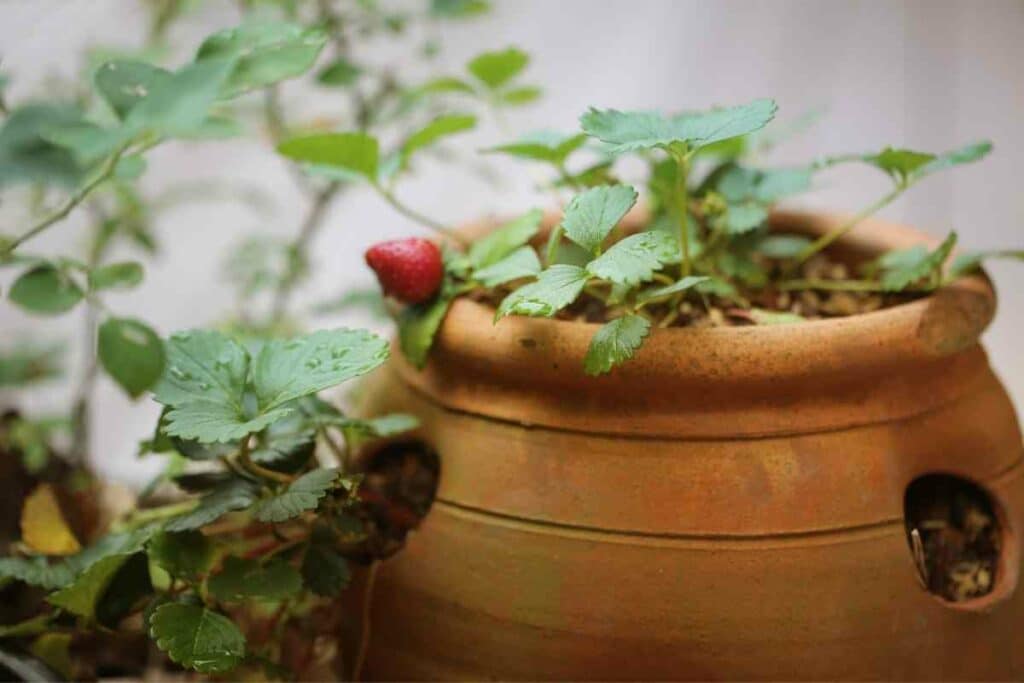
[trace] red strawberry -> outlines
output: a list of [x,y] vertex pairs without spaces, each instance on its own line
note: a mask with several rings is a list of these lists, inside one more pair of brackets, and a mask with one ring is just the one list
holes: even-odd
[[442,284],[444,269],[441,252],[437,245],[430,241],[420,238],[408,238],[378,243],[365,252],[366,263],[374,270],[385,293],[403,302],[413,304],[429,300],[436,294]]

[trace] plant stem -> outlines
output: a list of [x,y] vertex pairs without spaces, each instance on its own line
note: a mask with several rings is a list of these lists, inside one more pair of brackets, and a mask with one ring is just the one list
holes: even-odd
[[94,189],[111,176],[121,157],[127,149],[127,145],[123,145],[106,159],[93,178],[83,185],[64,202],[61,206],[41,219],[29,229],[6,245],[6,250],[11,253],[19,246],[64,218],[76,207],[89,196]]
[[290,253],[288,271],[278,284],[271,309],[271,321],[280,320],[287,310],[291,296],[299,279],[299,273],[293,264],[305,262],[310,242],[322,226],[332,201],[339,192],[340,184],[333,182],[316,194],[300,227],[298,235],[289,249]]
[[689,155],[684,152],[672,151],[671,156],[675,159],[677,166],[675,184],[674,201],[679,225],[678,229],[682,255],[681,266],[681,278],[690,275],[691,269],[688,223],[688,193]]
[[292,482],[294,478],[286,474],[265,468],[255,463],[251,458],[250,440],[248,436],[242,439],[238,455],[238,463],[246,471],[260,478],[267,479],[287,484]]
[[862,221],[888,205],[903,193],[909,185],[904,182],[896,185],[894,189],[869,206],[859,212],[837,228],[822,236],[802,251],[791,264],[791,268],[801,265],[814,255],[820,252],[842,237]]
[[401,202],[393,193],[375,182],[372,185],[387,203],[401,214],[437,233],[462,245],[466,244],[462,238],[440,223],[417,212]]
[[[886,291],[881,283],[861,280],[833,280],[811,279],[798,279],[781,282],[778,286],[780,290],[785,291],[812,290],[833,291],[880,292]],[[901,291],[921,291],[907,288]]]

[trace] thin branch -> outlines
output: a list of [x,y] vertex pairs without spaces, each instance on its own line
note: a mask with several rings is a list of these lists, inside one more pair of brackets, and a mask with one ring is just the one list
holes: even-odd
[[401,214],[431,230],[464,246],[466,242],[463,238],[441,223],[423,215],[404,204],[390,191],[374,182],[373,186],[381,197],[393,208]]

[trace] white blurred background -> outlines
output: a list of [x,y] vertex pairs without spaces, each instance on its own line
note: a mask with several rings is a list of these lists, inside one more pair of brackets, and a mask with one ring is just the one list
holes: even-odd
[[[539,128],[571,130],[587,105],[674,110],[737,103],[764,96],[777,98],[782,122],[816,109],[826,109],[824,120],[776,150],[772,162],[803,162],[821,155],[875,150],[889,144],[939,151],[981,138],[994,140],[996,150],[986,162],[930,178],[881,214],[940,235],[955,227],[967,248],[1024,247],[1024,193],[1020,190],[1024,155],[1024,0],[494,0],[495,10],[482,19],[445,25],[437,72],[456,73],[477,52],[516,44],[534,56],[525,80],[545,87],[542,102],[509,115],[513,135]],[[246,233],[260,231],[291,237],[306,206],[286,167],[263,138],[236,141],[167,145],[152,154],[143,187],[156,191],[173,183],[229,177],[241,184],[266,188],[275,198],[272,209],[219,202],[187,204],[161,216],[158,231],[164,250],[139,290],[109,297],[118,313],[141,316],[164,334],[218,319],[234,301],[221,273],[226,252]],[[95,44],[137,46],[145,32],[145,14],[135,0],[0,0],[0,54],[4,71],[14,78],[8,98],[15,103],[40,92],[49,73],[77,74],[83,49]],[[335,204],[314,249],[314,278],[298,294],[301,301],[319,300],[370,280],[361,253],[372,242],[421,231],[367,192],[356,191]],[[408,204],[442,221],[456,223],[488,214],[516,212],[549,201],[534,190],[536,176],[528,165],[492,161],[503,178],[498,186],[446,165],[427,165],[398,191]],[[132,403],[105,377],[98,385],[92,451],[100,472],[124,481],[141,483],[161,465],[135,459],[137,441],[150,435],[158,408],[147,399]],[[1024,406],[1024,356],[1019,335],[1024,334],[1024,264],[994,262],[990,269],[999,287],[1002,310],[985,338],[995,364],[1019,406]],[[843,211],[858,210],[885,191],[888,180],[872,169],[844,168],[817,176],[817,190],[794,203]],[[209,0],[172,29],[171,42],[189,54],[205,35],[239,21],[233,1]],[[31,329],[38,338],[72,337],[79,325],[75,315],[57,319],[28,318],[5,301],[0,303],[0,341],[7,343]],[[290,112],[335,113],[338,95],[288,85],[283,99]],[[84,240],[81,222],[63,222],[35,244],[36,251],[66,252]],[[486,124],[457,143],[466,150],[506,141],[510,136]],[[0,207],[0,233],[16,232],[23,218],[14,201]],[[40,410],[66,399],[66,388],[56,387],[30,395]],[[364,60],[388,59],[388,48],[371,47]],[[433,75],[420,64],[409,65],[418,78]],[[68,364],[73,372],[82,364],[72,354]],[[325,322],[365,323],[356,317]],[[0,285],[7,289],[10,274],[2,274]]]

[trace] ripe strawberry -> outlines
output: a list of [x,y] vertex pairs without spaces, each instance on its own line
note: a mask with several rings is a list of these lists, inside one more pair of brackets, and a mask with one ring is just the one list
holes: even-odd
[[374,271],[385,293],[403,302],[412,304],[424,302],[432,298],[441,286],[444,274],[444,269],[441,252],[437,245],[430,241],[420,238],[408,238],[378,243],[365,252],[365,260]]

